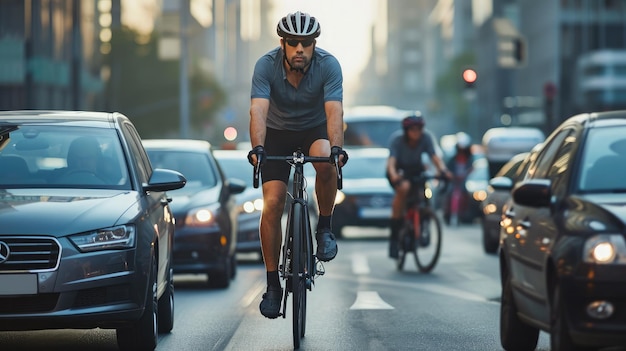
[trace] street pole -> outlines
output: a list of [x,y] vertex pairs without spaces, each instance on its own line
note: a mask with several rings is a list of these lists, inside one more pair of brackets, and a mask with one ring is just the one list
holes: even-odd
[[190,0],[180,0],[180,75],[179,79],[180,89],[180,104],[179,108],[180,116],[180,137],[184,139],[189,138],[189,93],[188,70],[188,31],[187,27],[190,5]]

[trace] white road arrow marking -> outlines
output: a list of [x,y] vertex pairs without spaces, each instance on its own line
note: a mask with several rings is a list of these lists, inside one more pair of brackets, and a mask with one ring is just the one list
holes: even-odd
[[352,310],[377,309],[394,309],[394,307],[385,302],[378,294],[376,291],[359,291],[357,294],[356,300],[350,308]]
[[362,254],[354,254],[351,256],[352,260],[352,270],[354,274],[361,275],[365,275],[370,273],[370,270],[366,256]]

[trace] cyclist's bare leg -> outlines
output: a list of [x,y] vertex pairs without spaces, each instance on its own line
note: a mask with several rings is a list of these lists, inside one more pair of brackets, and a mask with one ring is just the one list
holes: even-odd
[[279,180],[272,180],[263,183],[263,193],[264,203],[262,215],[260,222],[260,234],[263,257],[267,272],[277,271],[280,254],[282,235],[281,219],[284,211],[287,189],[287,185]]
[[[320,216],[316,232],[317,248],[316,255],[320,261],[330,261],[337,255],[337,246],[335,238],[330,229],[331,218],[333,211],[335,198],[337,190],[337,179],[335,166],[329,163],[324,163],[318,162],[313,164],[316,170],[316,180],[315,189],[318,202],[319,212]],[[328,140],[324,139],[319,139],[311,144],[309,151],[310,156],[328,157],[330,154],[330,144]]]
[[403,223],[403,219],[407,197],[410,189],[410,183],[408,180],[404,180],[395,186],[395,194],[392,203],[392,216],[390,226],[391,232],[389,244],[389,256],[392,258],[398,258],[398,242],[399,232]]
[[[312,164],[316,170],[316,182],[315,187],[318,203],[320,215],[327,216],[331,215],[334,207],[334,203],[337,190],[337,181],[335,167],[329,163],[323,163],[317,162]],[[309,152],[310,156],[326,157],[330,155],[330,145],[328,140],[322,139],[317,139],[311,146]]]
[[410,189],[410,182],[407,180],[403,180],[399,184],[395,186],[395,193],[392,204],[392,219],[399,219],[403,218],[404,214],[407,197]]

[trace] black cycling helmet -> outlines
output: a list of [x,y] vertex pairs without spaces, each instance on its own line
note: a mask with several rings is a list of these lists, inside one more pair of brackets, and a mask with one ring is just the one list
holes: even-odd
[[425,124],[425,120],[423,116],[422,116],[420,112],[415,112],[405,117],[402,121],[402,126],[405,132],[409,127],[416,126],[423,127]]
[[298,39],[309,38],[316,38],[320,35],[321,31],[320,25],[316,18],[309,15],[309,14],[298,11],[297,12],[288,14],[279,21],[277,27],[277,32],[280,37],[285,38],[294,38]]

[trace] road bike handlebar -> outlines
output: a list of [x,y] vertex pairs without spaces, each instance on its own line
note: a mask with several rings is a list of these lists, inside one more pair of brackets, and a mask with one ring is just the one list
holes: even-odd
[[334,161],[331,157],[307,156],[300,152],[294,152],[294,154],[287,156],[266,156],[265,160],[259,160],[258,159],[253,171],[253,184],[254,188],[258,188],[261,171],[261,164],[266,161],[283,161],[292,164],[319,163],[327,162],[328,163],[333,163],[335,166],[337,177],[337,189],[342,189],[342,169],[339,165],[339,156],[335,154]]

